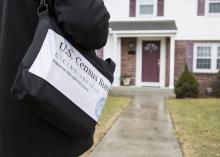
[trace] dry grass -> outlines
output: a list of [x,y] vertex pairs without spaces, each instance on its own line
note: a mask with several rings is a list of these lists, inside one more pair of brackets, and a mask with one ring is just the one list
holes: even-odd
[[120,114],[128,104],[130,102],[131,98],[123,97],[108,97],[104,110],[99,121],[97,125],[96,130],[94,137],[94,144],[92,148],[88,151],[79,157],[88,157],[90,153],[91,153],[94,148],[98,143],[104,136],[108,130],[112,125],[115,120],[117,119]]
[[188,99],[178,100],[175,99],[167,101],[169,111],[170,111],[171,115],[176,131],[177,136],[179,140],[185,157],[220,157],[220,99]]

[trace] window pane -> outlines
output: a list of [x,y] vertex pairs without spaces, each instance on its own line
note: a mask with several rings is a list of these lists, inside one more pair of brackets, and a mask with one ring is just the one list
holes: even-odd
[[197,47],[197,57],[207,57],[205,58],[209,57],[207,58],[211,57],[211,47],[209,46],[201,46]]
[[220,69],[220,59],[217,59],[217,69]]
[[212,13],[220,13],[220,3],[210,3],[209,8],[209,12]]
[[140,0],[140,4],[153,4],[153,0]]
[[211,59],[197,59],[197,69],[210,69],[211,67]]
[[220,59],[220,47],[218,47],[218,56]]
[[140,8],[140,14],[143,15],[147,15],[150,14],[148,15],[153,14],[153,5],[141,5]]

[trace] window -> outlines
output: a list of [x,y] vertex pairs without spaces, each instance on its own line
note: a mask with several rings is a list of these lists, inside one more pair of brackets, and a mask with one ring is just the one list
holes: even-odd
[[137,3],[137,7],[138,15],[143,16],[152,16],[154,15],[156,11],[155,12],[156,8],[156,4],[155,4],[157,0],[139,0],[139,3]]
[[199,69],[210,69],[211,67],[211,47],[209,46],[205,47],[207,46],[198,46],[197,49],[197,61],[196,68]]
[[194,70],[193,70],[194,72],[203,73],[216,73],[220,67],[220,44],[212,43],[214,44],[210,44],[200,43],[202,44],[196,43],[194,47]]
[[147,44],[144,48],[144,50],[150,52],[154,52],[158,50],[158,49],[157,45],[153,43],[151,43]]
[[208,13],[211,14],[220,14],[220,0],[209,0],[208,3]]
[[218,48],[217,61],[217,69],[220,69],[220,45]]

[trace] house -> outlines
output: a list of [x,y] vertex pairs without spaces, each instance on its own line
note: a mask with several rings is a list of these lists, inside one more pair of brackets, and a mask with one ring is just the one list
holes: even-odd
[[183,70],[186,63],[189,69],[191,70],[200,84],[201,92],[205,92],[205,89],[210,86],[217,73],[220,68],[220,0],[104,0],[105,3],[111,15],[109,34],[107,44],[101,51],[103,58],[112,58],[117,64],[115,75],[115,79],[114,86],[118,86],[122,85],[121,78],[125,75],[131,75],[132,77],[131,85],[136,86],[150,86],[162,88],[168,88],[173,89],[175,82],[178,78]]

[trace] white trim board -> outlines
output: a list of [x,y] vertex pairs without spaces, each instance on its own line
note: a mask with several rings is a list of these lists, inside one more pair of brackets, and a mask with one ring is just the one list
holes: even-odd
[[118,18],[110,19],[110,22],[129,22],[127,21],[131,22],[144,21],[146,22],[147,20],[148,22],[153,21],[175,21],[175,20],[174,18],[166,17],[162,17],[159,16],[155,17],[151,17],[153,18],[145,17],[147,18],[141,17],[143,18],[132,17]]
[[111,29],[110,28],[110,33],[114,33],[121,34],[119,33],[128,34],[176,34],[177,32],[177,30],[123,30],[125,31],[121,30],[119,31],[115,31]]
[[117,37],[172,37],[175,35],[173,34],[174,35],[169,34],[117,34]]

